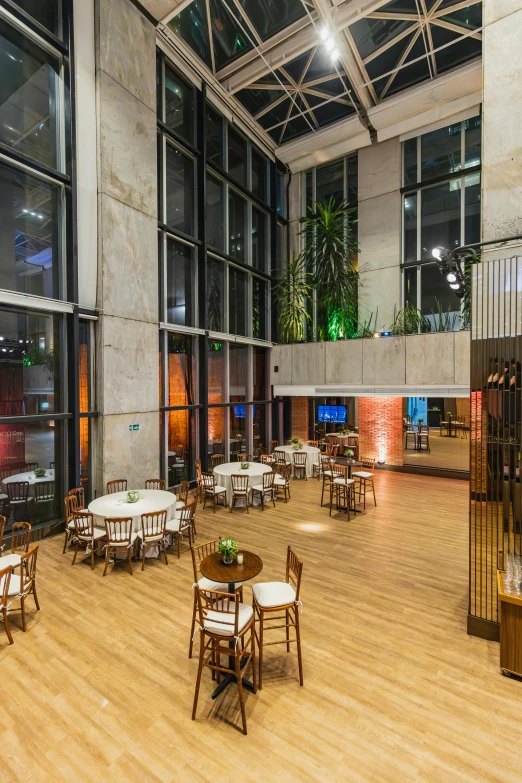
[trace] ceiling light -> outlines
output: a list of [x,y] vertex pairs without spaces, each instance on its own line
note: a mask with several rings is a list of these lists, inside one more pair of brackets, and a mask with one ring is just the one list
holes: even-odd
[[339,49],[338,48],[334,46],[330,51],[330,56],[332,60],[336,60],[339,59],[340,55]]
[[326,25],[324,25],[320,28],[319,32],[319,36],[322,41],[325,42],[329,39],[330,35],[330,31]]

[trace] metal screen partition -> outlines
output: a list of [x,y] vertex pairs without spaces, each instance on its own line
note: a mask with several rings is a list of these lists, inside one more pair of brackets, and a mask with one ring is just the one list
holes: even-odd
[[471,382],[471,429],[470,554],[468,633],[498,641],[499,635],[496,573],[507,553],[521,553],[522,530],[520,469],[521,457],[522,339],[522,256],[506,259],[485,261],[472,267]]

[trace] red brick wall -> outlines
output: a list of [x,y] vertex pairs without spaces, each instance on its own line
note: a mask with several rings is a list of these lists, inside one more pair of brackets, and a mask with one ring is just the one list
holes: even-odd
[[403,399],[399,397],[360,397],[358,417],[359,425],[359,457],[371,457],[392,465],[403,465],[403,428],[402,424],[403,408]]
[[456,416],[459,421],[465,421],[468,426],[470,423],[470,398],[456,398]]
[[309,402],[307,397],[291,397],[291,422],[292,424],[291,437],[296,437],[305,442],[309,439]]

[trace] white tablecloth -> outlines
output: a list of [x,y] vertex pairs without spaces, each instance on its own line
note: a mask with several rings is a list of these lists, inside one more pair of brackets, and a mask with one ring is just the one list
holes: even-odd
[[334,434],[329,434],[324,437],[329,438],[333,438],[333,437],[337,438],[340,448],[344,448],[348,447],[350,439],[358,439],[359,435],[356,433],[345,435],[341,435],[332,433]]
[[[28,497],[34,497],[34,486],[36,483],[49,482],[54,482],[55,478],[55,474],[54,470],[46,469],[46,475],[41,478],[36,478],[34,472],[29,472],[16,474],[6,478],[2,483],[2,485],[7,485],[8,483],[19,482],[23,482],[27,481],[29,484]],[[5,494],[7,494],[7,490],[5,490]]]
[[141,514],[150,513],[167,510],[167,520],[172,519],[175,511],[176,496],[171,492],[160,490],[140,490],[141,499],[135,503],[127,503],[127,492],[120,492],[96,498],[89,504],[88,509],[94,516],[94,525],[105,530],[105,518],[121,518],[132,517],[132,531],[138,533],[141,529]]
[[227,491],[226,499],[229,506],[232,500],[232,485],[231,478],[232,474],[237,474],[241,475],[246,474],[249,476],[249,487],[263,482],[258,478],[265,473],[271,472],[272,468],[271,466],[259,463],[249,463],[250,467],[242,471],[240,462],[232,462],[230,463],[224,463],[215,467],[213,471],[218,485],[225,487]]
[[319,456],[320,452],[319,448],[307,446],[304,446],[300,449],[295,449],[291,446],[279,446],[273,452],[284,452],[285,458],[287,463],[293,463],[293,454],[297,451],[302,451],[307,454],[306,465],[306,473],[309,478],[313,475],[313,463],[319,463]]

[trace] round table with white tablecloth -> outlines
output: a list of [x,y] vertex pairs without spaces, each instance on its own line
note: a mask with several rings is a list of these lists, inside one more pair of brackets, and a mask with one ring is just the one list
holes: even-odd
[[46,475],[39,478],[36,477],[33,471],[12,475],[4,479],[2,483],[4,487],[9,483],[20,482],[29,482],[28,497],[34,497],[34,485],[38,483],[51,482],[54,484],[55,478],[55,471],[50,469],[46,469]]
[[231,478],[232,474],[236,474],[241,475],[245,474],[249,476],[249,487],[263,482],[260,478],[264,473],[271,472],[272,467],[266,464],[249,462],[249,468],[245,470],[241,469],[241,462],[230,462],[215,466],[213,470],[216,479],[216,483],[226,489],[226,496],[227,504],[230,506],[232,499],[232,485]]
[[304,446],[298,449],[294,449],[293,446],[279,446],[274,451],[274,455],[278,452],[283,452],[287,463],[293,463],[293,454],[297,451],[301,451],[307,453],[306,464],[306,475],[311,478],[313,474],[313,465],[319,463],[319,458],[320,450],[316,447]]
[[173,518],[176,506],[176,495],[170,492],[162,490],[139,490],[141,499],[134,503],[128,503],[127,498],[127,492],[120,492],[102,496],[90,502],[87,510],[94,515],[94,525],[105,530],[105,518],[125,518],[132,517],[132,531],[136,533],[141,530],[141,518],[142,514],[158,512],[163,510],[167,510],[167,521]]

